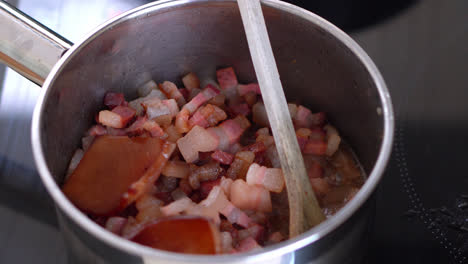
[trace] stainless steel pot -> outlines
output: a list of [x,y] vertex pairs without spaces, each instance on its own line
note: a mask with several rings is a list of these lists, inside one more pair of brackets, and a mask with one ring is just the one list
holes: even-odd
[[136,86],[150,79],[158,81],[179,79],[183,73],[194,71],[204,78],[213,78],[216,67],[233,65],[242,83],[255,80],[244,32],[236,0],[164,0],[145,5],[127,12],[105,23],[74,45],[54,34],[0,1],[0,58],[44,88],[35,110],[32,127],[33,152],[37,167],[44,184],[55,201],[61,229],[66,240],[72,262],[96,263],[289,263],[294,261],[317,263],[360,263],[373,206],[372,195],[383,174],[392,146],[394,120],[390,97],[382,77],[369,57],[349,36],[325,20],[305,10],[278,0],[262,0],[268,29],[284,87],[288,100],[301,102],[315,109],[326,111],[356,152],[368,176],[366,183],[352,201],[330,219],[298,237],[252,253],[218,256],[200,256],[177,254],[144,247],[111,234],[93,222],[66,199],[60,188],[70,157],[79,144],[81,135],[91,125],[95,112],[101,107],[103,95],[108,91],[123,92],[128,98],[136,97]]

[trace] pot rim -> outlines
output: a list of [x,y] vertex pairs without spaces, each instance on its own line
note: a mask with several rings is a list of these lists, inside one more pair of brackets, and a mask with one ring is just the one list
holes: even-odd
[[[162,0],[141,6],[123,13],[104,23],[78,41],[57,63],[52,69],[44,83],[42,92],[39,98],[33,114],[31,133],[32,145],[35,163],[41,178],[48,191],[60,209],[78,225],[93,236],[116,248],[133,255],[154,259],[160,259],[168,261],[202,263],[213,262],[213,263],[266,261],[283,256],[318,240],[325,236],[342,224],[358,210],[371,195],[380,181],[391,153],[394,131],[394,114],[389,92],[383,79],[376,66],[365,52],[354,40],[341,30],[326,20],[311,12],[291,4],[277,0],[262,0],[262,4],[277,9],[287,12],[313,23],[330,34],[347,47],[360,61],[365,67],[377,88],[382,105],[382,112],[384,124],[383,137],[378,157],[373,168],[366,181],[357,195],[332,217],[308,231],[298,236],[254,252],[229,255],[221,255],[211,256],[182,254],[169,252],[148,247],[127,240],[109,232],[91,220],[70,202],[62,192],[48,169],[42,148],[41,137],[41,122],[44,103],[50,92],[50,88],[67,63],[84,47],[106,30],[124,21],[133,19],[147,13],[163,9],[167,10],[194,3],[212,2],[214,0]],[[235,2],[235,0],[217,0],[217,2]]]

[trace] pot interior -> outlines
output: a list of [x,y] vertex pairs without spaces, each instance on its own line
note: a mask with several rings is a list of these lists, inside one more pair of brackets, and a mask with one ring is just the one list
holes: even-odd
[[[239,12],[235,1],[177,1],[153,5],[118,20],[75,47],[66,57],[62,66],[58,67],[47,88],[43,103],[37,108],[41,111],[39,124],[41,144],[47,167],[60,187],[70,159],[75,149],[80,146],[83,134],[92,124],[95,113],[102,108],[104,94],[109,91],[125,93],[127,100],[137,97],[136,88],[150,79],[160,82],[167,80],[174,81],[179,85],[182,76],[191,71],[197,73],[201,79],[215,79],[215,69],[226,66],[234,66],[241,84],[256,81]],[[313,22],[302,13],[288,7],[279,10],[273,1],[266,4],[263,10],[287,100],[305,105],[315,111],[325,111],[330,119],[357,154],[365,172],[369,175],[375,164],[382,146],[385,124],[381,95],[377,88],[375,78],[351,49],[318,24]]]

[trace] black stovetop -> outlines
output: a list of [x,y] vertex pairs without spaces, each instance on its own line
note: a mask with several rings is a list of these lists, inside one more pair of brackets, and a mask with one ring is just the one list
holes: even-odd
[[[382,72],[391,93],[397,119],[394,150],[386,173],[377,193],[377,208],[367,263],[422,263],[427,264],[451,263],[455,264],[468,263],[468,176],[463,173],[468,163],[468,103],[468,1],[457,0],[449,1],[430,0],[422,1],[376,1],[352,1],[335,0],[331,1],[291,1],[309,8],[331,20],[347,31],[368,53]],[[12,71],[0,69],[0,170],[0,263],[68,263],[62,237],[57,229],[53,206],[38,177],[32,157],[30,142],[30,124],[34,105],[41,89]],[[23,11],[64,36],[73,42],[88,31],[110,17],[149,1],[134,0],[20,0],[8,2],[15,4]]]

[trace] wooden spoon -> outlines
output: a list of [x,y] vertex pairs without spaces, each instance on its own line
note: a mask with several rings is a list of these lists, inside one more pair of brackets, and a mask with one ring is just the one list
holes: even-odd
[[246,34],[251,55],[264,102],[279,156],[285,179],[288,196],[290,212],[290,237],[296,236],[306,231],[312,227],[318,224],[325,219],[310,184],[306,171],[295,133],[277,68],[267,31],[261,7],[260,0],[237,0]]

